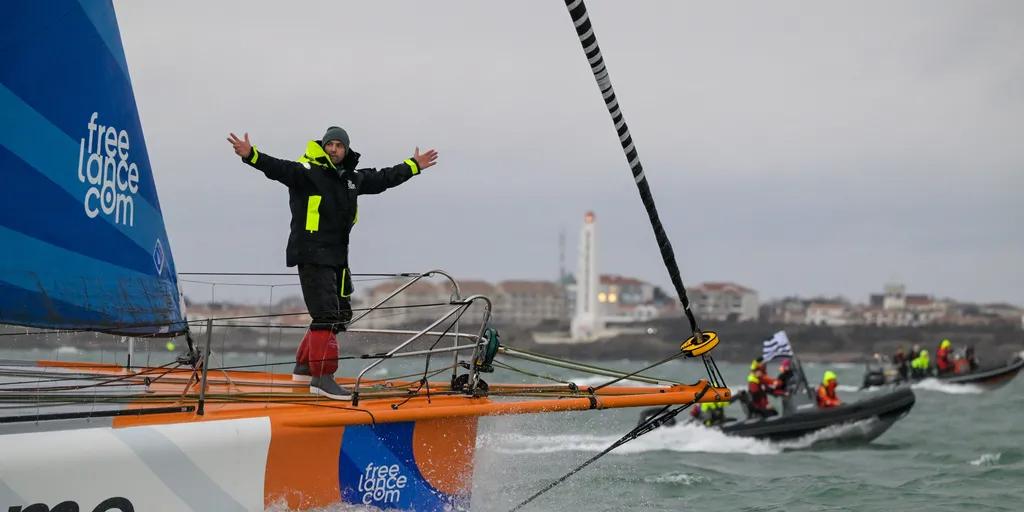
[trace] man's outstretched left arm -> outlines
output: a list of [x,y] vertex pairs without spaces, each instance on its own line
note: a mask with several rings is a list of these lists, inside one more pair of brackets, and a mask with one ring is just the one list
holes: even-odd
[[378,170],[368,169],[355,170],[355,172],[361,175],[359,194],[378,194],[390,188],[400,185],[423,170],[435,165],[438,155],[437,151],[432,149],[421,155],[417,146],[413,157],[395,166]]

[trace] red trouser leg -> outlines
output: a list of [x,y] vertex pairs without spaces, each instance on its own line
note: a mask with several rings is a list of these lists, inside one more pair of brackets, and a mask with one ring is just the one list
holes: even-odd
[[307,330],[304,336],[301,341],[296,354],[296,363],[308,363],[310,358],[309,353],[309,342],[311,334],[311,331]]
[[311,375],[315,377],[334,374],[338,367],[338,348],[336,336],[331,330],[317,330],[310,331],[309,348],[308,352]]

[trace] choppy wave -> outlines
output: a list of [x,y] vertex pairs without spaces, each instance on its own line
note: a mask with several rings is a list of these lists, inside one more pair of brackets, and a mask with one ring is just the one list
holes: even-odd
[[929,378],[913,384],[912,387],[915,390],[922,390],[935,391],[950,394],[979,394],[985,391],[981,387],[969,384],[953,384],[944,382],[934,378]]
[[970,464],[976,466],[992,466],[998,464],[1002,455],[1000,451],[996,453],[985,453],[981,455],[978,459],[970,461]]
[[668,474],[644,477],[644,481],[648,483],[661,483],[672,484],[691,485],[708,481],[707,477],[702,476],[698,474],[673,472]]
[[[876,427],[874,418],[849,424],[837,425],[822,429],[797,439],[778,442],[726,435],[721,431],[693,424],[685,424],[659,428],[616,449],[613,453],[622,455],[659,451],[698,453],[739,453],[753,455],[773,455],[784,451],[805,449],[820,443],[832,441],[841,441],[853,438],[862,439],[867,432]],[[529,435],[510,433],[481,435],[478,441],[478,448],[491,450],[504,454],[549,454],[563,452],[600,452],[619,439],[620,435],[596,435],[582,434],[560,435]]]

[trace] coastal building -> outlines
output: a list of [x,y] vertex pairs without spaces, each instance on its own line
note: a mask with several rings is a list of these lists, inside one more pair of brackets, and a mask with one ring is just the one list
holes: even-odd
[[938,323],[945,323],[949,317],[949,303],[945,301],[939,301],[928,295],[920,294],[907,294],[905,285],[898,283],[889,283],[884,286],[884,294],[872,294],[869,299],[869,305],[862,311],[862,323],[867,325],[882,326],[896,326],[900,327],[932,325]]
[[753,321],[759,319],[758,295],[756,291],[731,282],[706,282],[692,289],[689,294],[692,309],[700,318],[715,321]]
[[536,281],[510,280],[501,282],[497,286],[497,293],[493,296],[495,311],[495,323],[502,324],[510,324],[522,327],[532,327],[547,322],[561,324],[567,316],[566,302],[563,290],[557,283],[549,281]]
[[788,297],[773,301],[763,304],[760,308],[759,318],[771,323],[788,324],[792,325],[806,323],[807,308],[810,301],[796,297]]
[[831,301],[827,302],[812,302],[808,304],[803,323],[808,325],[829,326],[842,326],[860,323],[853,313],[853,309],[846,303],[839,301]]

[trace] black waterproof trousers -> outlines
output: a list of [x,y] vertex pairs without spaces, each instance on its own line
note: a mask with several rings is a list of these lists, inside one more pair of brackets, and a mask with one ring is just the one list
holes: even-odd
[[312,319],[310,330],[331,330],[336,333],[345,330],[352,317],[352,313],[350,297],[353,290],[350,272],[347,267],[334,266],[315,264],[299,264],[298,268],[301,287],[306,306]]

